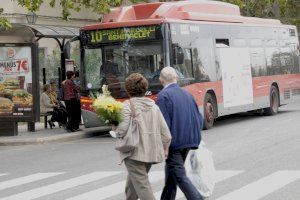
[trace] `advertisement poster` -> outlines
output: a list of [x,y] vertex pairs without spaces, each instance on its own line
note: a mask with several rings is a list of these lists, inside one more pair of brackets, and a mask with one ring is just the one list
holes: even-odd
[[222,80],[223,88],[224,106],[225,108],[244,105],[251,104],[253,103],[253,93],[252,80],[250,59],[249,50],[248,48],[219,48],[220,65],[222,70]]
[[73,60],[67,60],[66,58],[65,64],[66,62],[65,66],[66,68],[66,72],[69,71],[74,71],[75,63],[75,61]]
[[8,117],[13,116],[32,116],[33,110],[32,80],[32,60],[31,47],[25,46],[26,47],[5,46],[1,46],[0,49],[0,118],[4,116]]

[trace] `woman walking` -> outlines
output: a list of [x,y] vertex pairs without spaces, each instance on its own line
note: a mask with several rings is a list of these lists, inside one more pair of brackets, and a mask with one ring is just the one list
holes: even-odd
[[148,82],[141,74],[135,73],[132,74],[126,79],[125,86],[126,91],[130,98],[130,99],[124,102],[124,108],[122,112],[123,121],[116,127],[113,127],[118,137],[124,137],[127,133],[128,130],[133,130],[129,128],[131,115],[134,114],[138,124],[139,134],[139,142],[135,149],[128,153],[120,153],[122,163],[124,161],[128,174],[125,191],[126,195],[126,200],[137,200],[138,198],[142,200],[155,200],[148,177],[148,173],[152,165],[158,163],[165,161],[170,143],[171,137],[168,127],[160,110],[153,100],[144,96],[148,88]]

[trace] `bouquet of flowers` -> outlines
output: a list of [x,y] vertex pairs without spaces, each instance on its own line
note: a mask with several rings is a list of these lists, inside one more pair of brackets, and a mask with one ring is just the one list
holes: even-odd
[[107,85],[103,85],[102,89],[103,93],[103,94],[98,95],[97,99],[96,97],[95,99],[92,106],[93,106],[93,108],[100,118],[102,118],[106,124],[118,126],[117,125],[122,121],[121,112],[123,108],[123,104],[122,103],[117,101],[111,96]]

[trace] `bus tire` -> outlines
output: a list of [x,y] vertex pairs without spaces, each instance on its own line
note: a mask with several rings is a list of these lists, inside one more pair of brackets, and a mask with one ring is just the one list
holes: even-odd
[[270,107],[264,109],[265,115],[270,116],[277,114],[278,112],[280,102],[278,89],[274,86],[271,87],[270,96]]
[[215,117],[215,115],[217,107],[215,106],[217,105],[215,99],[212,95],[212,94],[207,93],[204,100],[204,125],[203,129],[206,130],[207,130],[213,127],[216,115]]

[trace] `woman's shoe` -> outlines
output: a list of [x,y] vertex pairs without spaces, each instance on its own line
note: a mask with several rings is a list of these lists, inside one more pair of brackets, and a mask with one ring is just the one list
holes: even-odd
[[51,129],[53,129],[54,125],[55,126],[53,122],[49,120],[48,123]]

